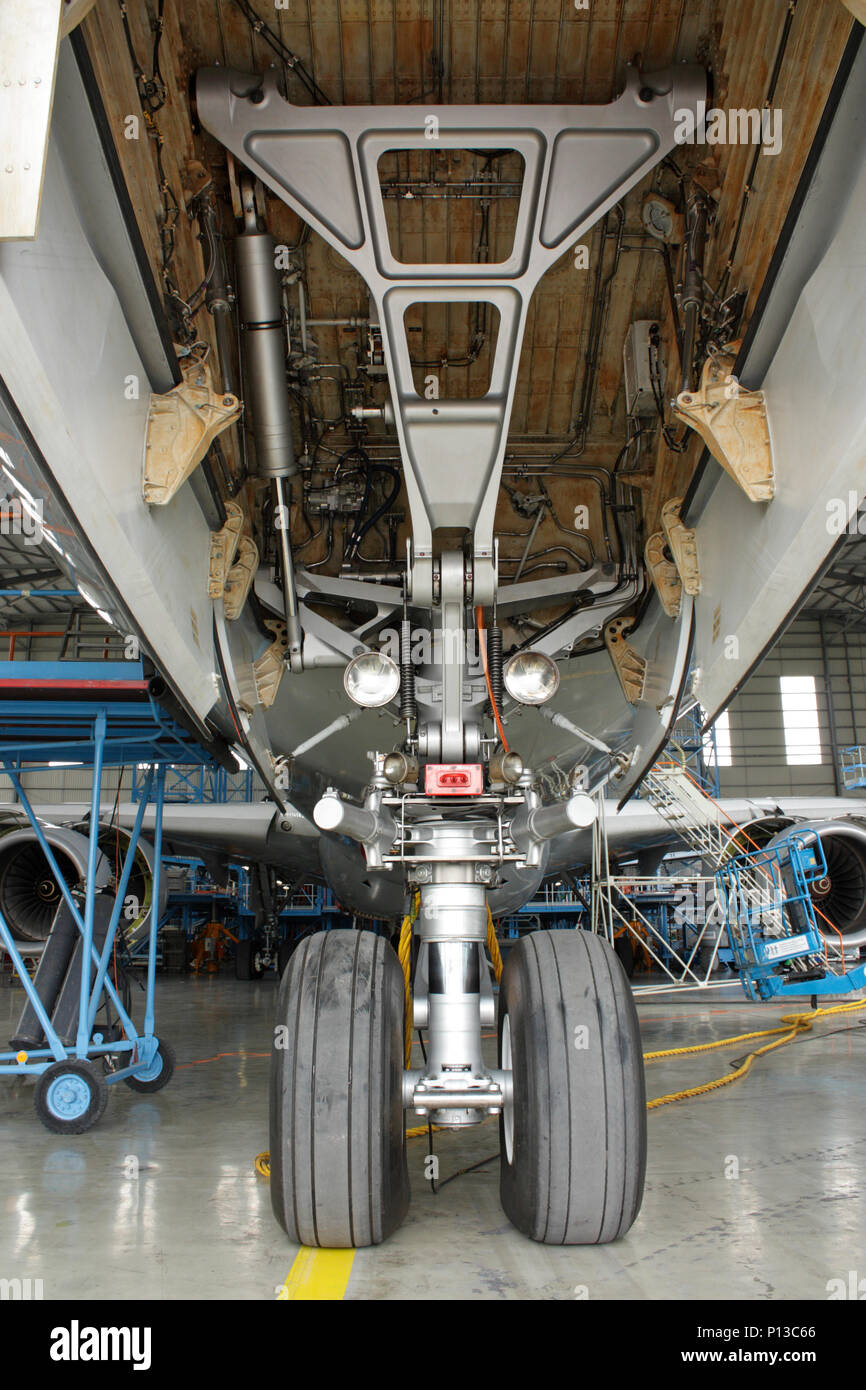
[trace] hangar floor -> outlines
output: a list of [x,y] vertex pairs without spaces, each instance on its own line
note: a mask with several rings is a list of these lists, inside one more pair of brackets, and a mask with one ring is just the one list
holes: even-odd
[[[714,1094],[651,1112],[647,1192],[640,1218],[624,1241],[604,1248],[550,1248],[531,1243],[510,1227],[498,1203],[498,1157],[433,1194],[424,1178],[425,1140],[410,1141],[411,1208],[404,1227],[382,1247],[358,1251],[351,1265],[346,1299],[827,1299],[829,1282],[861,1266],[866,1230],[866,1111],[862,1105],[866,1012],[820,1023],[814,1032],[757,1062],[749,1077]],[[99,1128],[72,1141],[49,1135],[32,1112],[32,1081],[0,1085],[3,1220],[0,1224],[0,1277],[42,1279],[45,1298],[274,1299],[296,1257],[272,1218],[266,1182],[255,1173],[252,1159],[267,1146],[267,1059],[275,988],[272,980],[247,985],[226,979],[167,979],[158,986],[161,1029],[175,1045],[181,1066],[169,1088],[152,1098],[115,1087]],[[773,1025],[784,1007],[751,1008],[713,993],[692,1004],[677,999],[640,1005],[647,1051]],[[748,1046],[656,1063],[648,1071],[648,1094],[655,1096],[720,1075]],[[436,1134],[441,1179],[492,1154],[499,1144],[495,1120],[473,1132]],[[20,1009],[21,990],[0,989],[0,1028],[6,1037]],[[139,1177],[128,1178],[130,1155],[138,1161]]]

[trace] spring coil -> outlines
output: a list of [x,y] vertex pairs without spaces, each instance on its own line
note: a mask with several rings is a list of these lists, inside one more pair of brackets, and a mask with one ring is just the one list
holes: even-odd
[[417,719],[417,707],[415,687],[415,673],[411,657],[411,625],[409,619],[403,619],[401,623],[400,644],[400,715],[403,720]]
[[501,711],[504,697],[503,670],[503,633],[501,628],[491,627],[487,632],[487,657],[490,685],[497,708]]

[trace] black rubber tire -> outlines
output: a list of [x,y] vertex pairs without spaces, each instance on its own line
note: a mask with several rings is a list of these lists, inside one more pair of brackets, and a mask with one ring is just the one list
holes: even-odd
[[605,939],[582,930],[554,930],[529,934],[512,950],[505,965],[500,988],[499,1056],[501,1066],[503,1029],[509,1034],[514,1077],[513,1138],[510,1161],[506,1144],[506,1116],[500,1117],[501,1161],[500,1196],[507,1216],[519,1230],[540,1243],[562,1245],[607,1243],[625,1234],[638,1214],[643,1192],[646,1161],[646,1116],[643,1060],[637,1011],[622,967]]
[[280,986],[270,1084],[270,1187],[274,1214],[292,1242],[336,1248],[362,1247],[379,1244],[399,1226],[408,1210],[409,1188],[402,1102],[404,1006],[404,981],[397,955],[387,941],[371,932],[335,929],[306,938],[293,953]]
[[628,979],[633,977],[636,965],[635,949],[633,941],[627,932],[617,936],[614,942],[614,950]]
[[[103,1075],[88,1061],[72,1059],[54,1063],[38,1076],[34,1097],[34,1105],[37,1116],[47,1129],[55,1134],[74,1135],[84,1133],[98,1123],[105,1111],[108,1099],[108,1087]],[[66,1120],[59,1117],[48,1105],[48,1094],[52,1084],[68,1073],[85,1081],[91,1092],[90,1102],[85,1112],[74,1119]]]
[[171,1080],[176,1068],[176,1056],[173,1048],[166,1040],[159,1038],[157,1051],[163,1062],[162,1070],[157,1077],[150,1081],[140,1080],[132,1076],[124,1078],[126,1085],[133,1091],[148,1094],[156,1092],[165,1087]]
[[235,974],[237,979],[247,981],[255,979],[261,979],[264,973],[260,968],[256,968],[255,961],[257,950],[257,943],[249,938],[241,939],[237,942],[235,958]]
[[291,942],[283,942],[278,949],[277,961],[278,977],[282,979],[294,949],[294,944]]

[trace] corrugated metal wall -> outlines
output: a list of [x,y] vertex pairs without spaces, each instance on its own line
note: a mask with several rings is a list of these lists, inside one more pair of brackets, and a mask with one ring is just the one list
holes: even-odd
[[[818,620],[799,620],[793,623],[729,707],[732,748],[732,767],[719,769],[722,795],[755,794],[767,795],[836,794],[834,767],[838,748],[866,741],[866,636],[856,633],[834,638],[832,625],[827,627],[824,649]],[[786,755],[779,682],[782,675],[815,677],[822,760],[818,765],[788,766]]]

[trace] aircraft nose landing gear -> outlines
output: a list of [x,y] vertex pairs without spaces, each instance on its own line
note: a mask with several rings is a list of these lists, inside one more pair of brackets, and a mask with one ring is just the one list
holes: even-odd
[[[480,934],[481,912],[463,915],[463,925],[428,913],[423,932],[432,926],[441,939],[422,938],[415,1017],[429,1032],[428,1062],[424,1070],[404,1071],[404,985],[394,948],[373,933],[340,930],[318,933],[295,952],[281,984],[271,1072],[271,1188],[274,1213],[292,1241],[312,1246],[339,1247],[377,1245],[398,1227],[408,1210],[409,1190],[403,1111],[410,1107],[451,1128],[477,1123],[490,1113],[500,1114],[502,1206],[512,1223],[529,1238],[548,1244],[607,1243],[626,1233],[641,1206],[646,1156],[646,1117],[640,1033],[630,988],[616,955],[603,939],[582,931],[535,932],[512,950],[502,974],[499,1015],[499,1068],[486,1069],[481,1056],[481,1026],[492,1022],[493,997]],[[463,940],[445,935],[460,929]]]

